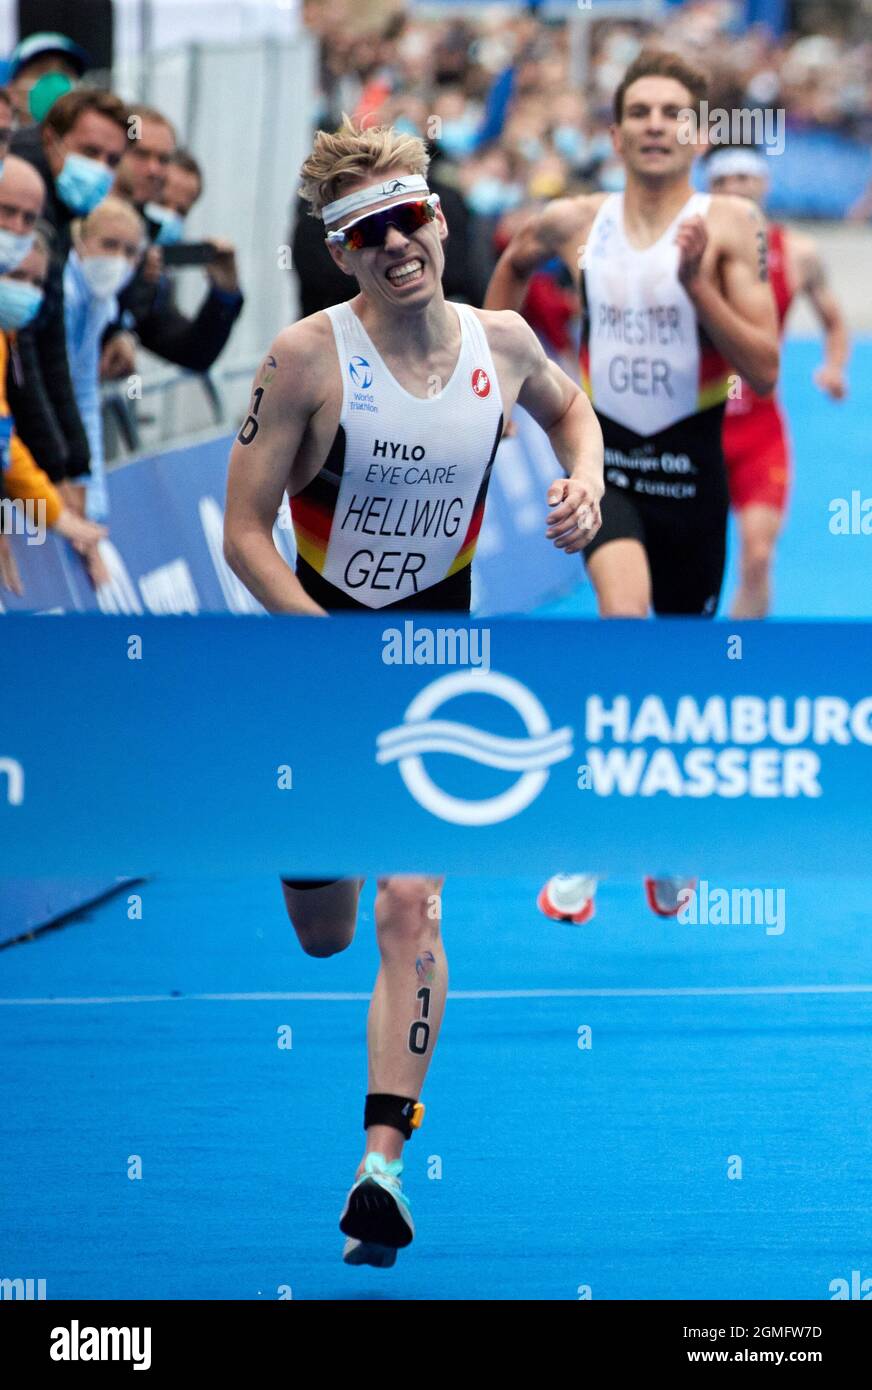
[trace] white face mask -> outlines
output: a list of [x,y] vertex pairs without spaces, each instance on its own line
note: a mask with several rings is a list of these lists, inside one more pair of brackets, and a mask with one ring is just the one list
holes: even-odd
[[96,298],[101,299],[108,298],[116,294],[128,284],[133,275],[135,268],[123,255],[106,255],[80,256],[80,263],[83,276],[89,288]]

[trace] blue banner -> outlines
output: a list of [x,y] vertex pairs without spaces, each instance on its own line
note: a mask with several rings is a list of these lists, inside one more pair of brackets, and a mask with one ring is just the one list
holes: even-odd
[[0,847],[16,875],[182,872],[215,876],[253,872],[321,877],[394,872],[503,873],[587,870],[616,874],[664,872],[763,878],[776,874],[864,872],[872,831],[872,625],[619,623],[506,620],[484,623],[376,617],[247,621],[226,617],[163,620],[137,615],[45,621],[9,616],[2,627],[0,682],[10,712],[0,732]]
[[[872,180],[872,150],[867,143],[835,132],[811,129],[797,129],[788,123],[781,108],[760,108],[756,117],[750,109],[746,114],[739,113],[739,130],[734,134],[737,142],[756,142],[765,153],[769,186],[764,207],[768,217],[802,217],[842,220]],[[693,185],[701,190],[707,190],[707,175],[704,160],[695,162],[692,177]],[[735,113],[718,114],[721,108],[712,108],[710,118],[714,129],[717,121]],[[742,122],[748,122],[748,134]]]

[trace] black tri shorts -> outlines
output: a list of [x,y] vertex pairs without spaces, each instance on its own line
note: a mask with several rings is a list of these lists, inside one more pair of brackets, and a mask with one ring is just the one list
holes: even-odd
[[586,561],[611,540],[635,539],[645,548],[651,573],[653,609],[659,615],[713,615],[717,609],[725,566],[729,497],[721,443],[722,404],[683,420],[655,435],[642,437],[604,416],[598,414],[605,442],[605,493],[601,504],[603,526],[584,551]]
[[284,877],[281,880],[284,885],[291,889],[304,890],[320,889],[343,880],[337,879],[315,879],[309,878],[295,879]]

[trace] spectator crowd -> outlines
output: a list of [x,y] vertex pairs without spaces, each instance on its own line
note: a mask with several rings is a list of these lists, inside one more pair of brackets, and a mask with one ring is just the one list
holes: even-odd
[[[0,90],[0,498],[44,506],[45,521],[79,550],[96,586],[105,578],[98,547],[111,524],[106,491],[101,384],[134,374],[139,347],[192,372],[207,372],[224,347],[243,305],[232,244],[214,239],[188,260],[206,267],[208,290],[193,318],[175,306],[172,262],[183,265],[185,219],[203,192],[203,173],[194,155],[179,147],[172,123],[154,107],[131,104],[89,82],[89,55],[62,34],[34,34],[12,54],[7,87]],[[710,73],[710,107],[784,110],[788,129],[833,132],[872,144],[872,43],[839,23],[840,7],[814,33],[774,35],[761,26],[744,27],[738,0],[688,0],[658,21],[595,18],[595,1],[581,43],[577,26],[528,6],[479,5],[469,15],[409,10],[403,0],[303,0],[303,19],[318,42],[318,95],[311,126],[335,129],[345,111],[366,124],[390,123],[428,140],[431,186],[440,195],[451,232],[446,249],[445,285],[447,296],[480,306],[496,258],[530,208],[565,194],[622,188],[624,175],[609,136],[614,89],[639,50],[658,44],[681,52]],[[356,294],[356,283],[340,272],[326,252],[322,228],[294,195],[294,170],[289,170],[290,232],[299,311],[306,315]],[[570,352],[576,307],[566,273],[550,267],[533,277],[523,312],[556,352]],[[0,533],[0,587],[20,588],[8,542]],[[872,185],[853,215],[872,215]]]
[[[184,247],[185,219],[203,192],[203,173],[194,155],[179,147],[172,121],[154,107],[129,103],[88,81],[89,56],[63,34],[43,33],[27,37],[10,56],[8,85],[0,89],[0,520],[0,588],[23,591],[8,534],[24,514],[29,535],[40,525],[52,528],[79,551],[96,588],[108,579],[98,546],[111,527],[106,482],[100,382],[132,377],[140,345],[166,361],[194,372],[206,373],[220,354],[243,307],[233,245],[219,239]],[[188,316],[176,306],[170,263],[205,265],[208,288],[196,314]]]
[[[440,193],[451,232],[445,281],[447,295],[478,304],[498,255],[528,210],[556,196],[623,188],[623,169],[613,153],[609,132],[614,91],[627,67],[644,47],[659,46],[681,52],[709,74],[710,109],[784,112],[788,131],[827,130],[872,144],[872,45],[833,20],[831,33],[773,35],[765,26],[743,26],[744,7],[735,0],[689,0],[657,20],[596,19],[596,0],[585,14],[583,42],[564,15],[539,15],[539,6],[488,5],[463,16],[450,9],[443,19],[405,8],[401,0],[306,0],[303,15],[320,42],[318,127],[336,128],[344,111],[363,123],[390,123],[427,139],[431,155],[431,186]],[[303,312],[309,313],[356,292],[325,254],[318,229],[299,204],[292,235]],[[556,272],[534,276],[524,313],[557,352],[570,348],[569,326],[576,308],[565,277]],[[857,204],[856,215],[866,215],[865,202]]]

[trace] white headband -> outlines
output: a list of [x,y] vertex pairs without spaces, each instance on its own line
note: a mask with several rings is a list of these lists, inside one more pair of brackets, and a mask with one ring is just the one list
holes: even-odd
[[717,151],[705,161],[709,183],[716,179],[737,175],[746,175],[757,177],[768,178],[768,170],[765,158],[753,149],[743,149],[732,148]]
[[389,179],[383,183],[371,185],[347,195],[322,207],[321,215],[325,224],[336,223],[350,213],[402,194],[406,195],[414,193],[429,194],[429,189],[426,180],[422,175],[406,175],[401,178]]

